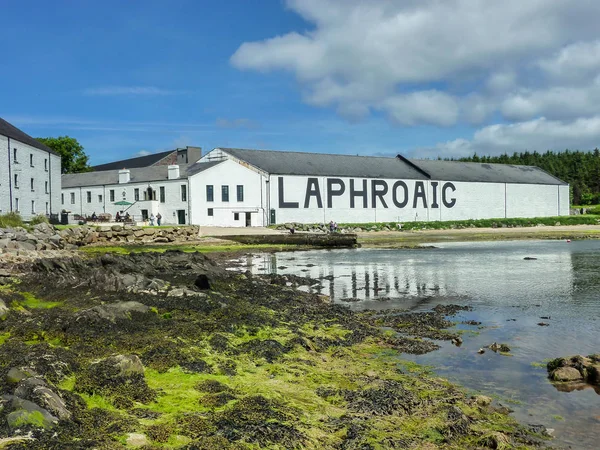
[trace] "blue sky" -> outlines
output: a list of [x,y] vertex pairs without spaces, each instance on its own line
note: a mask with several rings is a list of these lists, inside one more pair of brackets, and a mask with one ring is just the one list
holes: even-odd
[[478,0],[449,0],[442,5],[432,0],[395,2],[346,0],[185,1],[40,1],[3,1],[0,40],[3,44],[0,116],[36,137],[70,135],[82,142],[93,164],[195,144],[206,150],[221,146],[358,154],[392,155],[398,152],[414,157],[456,156],[477,153],[497,154],[506,151],[576,148],[592,149],[600,139],[600,118],[596,100],[600,100],[600,44],[596,39],[600,8],[586,1],[533,0],[524,8],[517,0],[507,0],[497,11]]

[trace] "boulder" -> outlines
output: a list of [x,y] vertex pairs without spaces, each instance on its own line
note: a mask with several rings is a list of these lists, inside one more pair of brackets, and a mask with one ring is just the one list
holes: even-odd
[[144,368],[142,363],[138,356],[134,355],[117,355],[92,363],[89,369],[90,373],[100,374],[101,371],[103,377],[112,378],[128,378],[137,375],[144,375]]
[[126,444],[129,446],[134,448],[143,447],[149,445],[149,441],[146,435],[145,434],[137,433],[129,433],[128,435],[127,433]]
[[4,301],[2,300],[0,300],[0,319],[4,318],[9,312],[10,310],[6,305]]
[[12,367],[8,372],[6,376],[6,382],[16,384],[28,378],[32,377],[36,377],[38,375],[32,369],[26,368],[20,368]]
[[73,416],[67,408],[63,399],[47,385],[43,379],[34,377],[30,377],[20,382],[14,393],[15,396],[31,401],[48,411],[60,420],[68,420]]
[[77,316],[77,320],[83,318],[95,321],[100,321],[105,320],[114,322],[118,319],[131,319],[131,312],[136,312],[145,313],[149,311],[149,307],[139,302],[131,301],[121,302],[112,304],[97,306],[91,308],[80,312]]
[[51,414],[49,411],[28,400],[22,399],[16,396],[6,395],[2,398],[10,401],[12,410],[5,418],[10,429],[14,430],[24,428],[32,428],[51,429],[58,423],[59,419]]
[[561,382],[580,381],[584,379],[580,372],[576,368],[572,367],[561,367],[554,370],[551,374],[552,380]]

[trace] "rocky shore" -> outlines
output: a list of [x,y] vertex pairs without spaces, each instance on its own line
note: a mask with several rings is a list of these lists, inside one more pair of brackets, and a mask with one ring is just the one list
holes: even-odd
[[424,448],[429,449],[536,448],[544,445],[543,429],[521,426],[486,397],[469,397],[459,388],[413,364],[402,362],[401,353],[420,353],[435,350],[433,339],[453,339],[448,317],[461,308],[443,307],[421,316],[398,311],[359,314],[329,302],[327,297],[298,292],[299,278],[231,273],[202,254],[168,251],[164,253],[55,257],[21,262],[4,269],[0,291],[0,449],[117,449],[121,448],[234,449],[278,448],[343,449]]

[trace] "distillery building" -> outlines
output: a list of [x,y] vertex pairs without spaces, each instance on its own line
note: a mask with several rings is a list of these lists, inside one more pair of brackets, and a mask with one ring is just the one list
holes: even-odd
[[217,226],[261,226],[290,222],[311,223],[327,223],[331,220],[342,223],[433,221],[497,218],[560,216],[569,214],[569,185],[537,167],[509,165],[408,159],[400,155],[396,157],[377,157],[223,148],[215,148],[186,169],[189,192],[190,223]]

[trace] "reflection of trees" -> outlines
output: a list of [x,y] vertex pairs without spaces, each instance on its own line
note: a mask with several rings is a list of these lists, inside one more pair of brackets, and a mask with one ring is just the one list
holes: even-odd
[[[598,275],[600,272],[600,252],[588,251],[590,252],[573,252],[571,255],[571,261],[573,277],[573,292],[586,292],[590,295],[597,295],[598,289],[600,286],[600,278]],[[572,300],[576,301],[582,298],[579,294]]]

